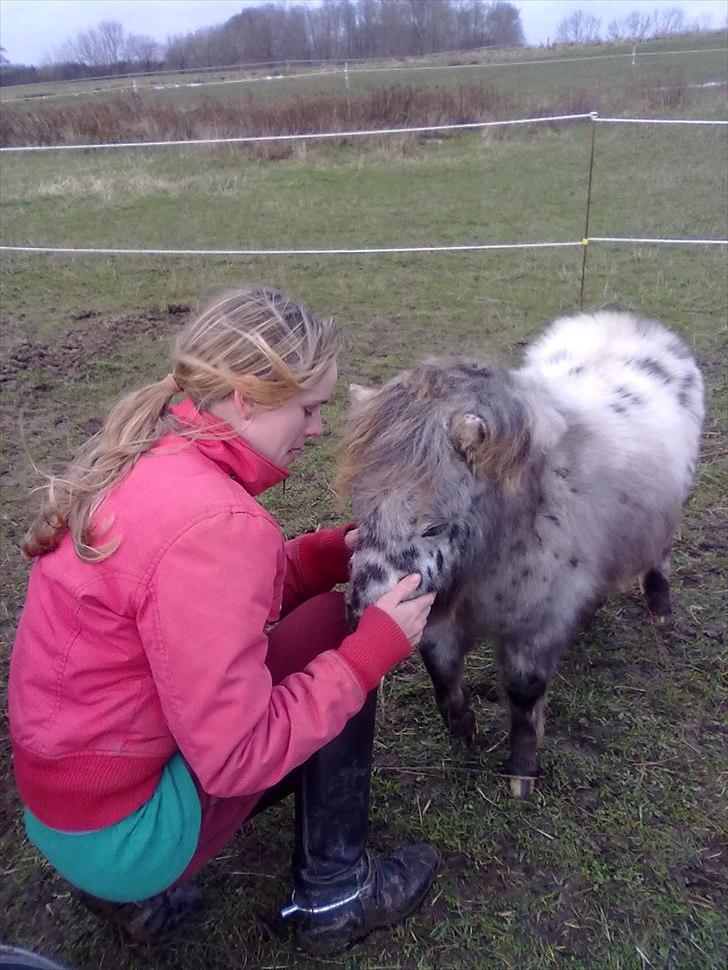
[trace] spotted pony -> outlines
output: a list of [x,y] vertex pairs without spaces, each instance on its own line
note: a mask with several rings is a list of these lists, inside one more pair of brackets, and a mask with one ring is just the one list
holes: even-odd
[[529,795],[539,771],[537,751],[543,736],[545,695],[559,659],[585,619],[608,595],[640,578],[648,609],[660,621],[670,613],[668,557],[683,505],[692,487],[703,415],[703,381],[686,344],[659,323],[612,311],[560,318],[527,348],[524,365],[516,371],[485,361],[457,357],[430,360],[390,380],[378,390],[355,389],[346,432],[338,487],[351,495],[360,532],[347,597],[351,623],[400,577],[418,570],[424,591],[438,592],[420,647],[442,717],[453,735],[470,742],[477,730],[463,676],[463,658],[480,637],[493,642],[510,714],[510,753],[503,768],[515,795]]

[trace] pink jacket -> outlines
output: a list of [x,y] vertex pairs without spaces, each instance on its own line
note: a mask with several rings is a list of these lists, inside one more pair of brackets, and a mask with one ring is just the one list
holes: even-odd
[[[337,650],[323,652],[304,669],[274,687],[266,663],[266,625],[302,601],[346,579],[348,555],[343,539],[346,528],[320,530],[285,543],[275,520],[253,498],[288,474],[252,450],[241,437],[193,441],[171,434],[140,460],[102,504],[96,521],[122,540],[117,550],[101,564],[80,561],[67,533],[57,548],[35,561],[11,660],[9,687],[10,723],[16,778],[24,802],[42,822],[66,831],[100,828],[132,813],[152,795],[165,762],[179,749],[206,791],[217,796],[252,795],[271,786],[339,732],[383,675],[411,651],[408,640],[394,621],[375,607],[368,607],[357,629]],[[200,416],[188,399],[173,409],[179,419],[189,424],[216,421],[209,415]]]

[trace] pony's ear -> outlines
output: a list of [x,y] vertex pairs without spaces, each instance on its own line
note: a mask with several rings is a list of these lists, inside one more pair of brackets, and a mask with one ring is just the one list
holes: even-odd
[[479,416],[472,413],[466,413],[455,416],[452,420],[450,431],[454,446],[466,459],[471,460],[478,446],[485,442],[487,435],[485,421]]
[[366,404],[377,391],[372,388],[368,388],[360,384],[350,383],[348,387],[350,406],[357,407]]
[[530,432],[524,424],[515,434],[511,428],[507,431],[490,427],[484,418],[479,415],[471,413],[456,415],[451,421],[450,434],[455,449],[465,460],[476,477],[486,477],[508,488],[513,488],[518,484],[530,450]]

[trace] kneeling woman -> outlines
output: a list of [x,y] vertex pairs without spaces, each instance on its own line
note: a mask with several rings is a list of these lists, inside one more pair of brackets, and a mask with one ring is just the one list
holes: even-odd
[[413,845],[380,859],[365,848],[377,684],[419,641],[433,596],[412,597],[420,579],[408,576],[366,611],[353,634],[346,627],[342,596],[331,588],[345,579],[357,531],[344,525],[283,541],[279,527],[255,496],[283,480],[307,441],[324,432],[320,412],[336,385],[338,337],[334,326],[274,289],[256,288],[222,297],[180,332],[170,375],[123,398],[61,477],[52,479],[23,550],[35,560],[11,662],[9,696],[14,765],[29,838],[95,911],[121,924],[138,940],[162,938],[200,905],[200,892],[187,882],[254,813],[295,791],[296,816],[292,898],[281,912],[293,922],[299,943],[312,954],[330,954],[376,927],[391,925],[416,908],[433,879],[437,856],[429,846]]

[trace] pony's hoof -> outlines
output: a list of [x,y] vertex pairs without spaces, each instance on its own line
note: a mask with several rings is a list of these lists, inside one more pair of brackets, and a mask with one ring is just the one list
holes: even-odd
[[509,776],[509,785],[511,796],[521,799],[525,799],[531,797],[534,791],[535,783],[536,778],[528,776]]
[[448,725],[451,736],[469,746],[475,743],[478,733],[478,726],[476,717],[471,709],[467,709],[457,717],[449,717]]
[[478,737],[478,723],[473,715],[472,724],[464,738],[465,743],[468,747],[475,745]]

